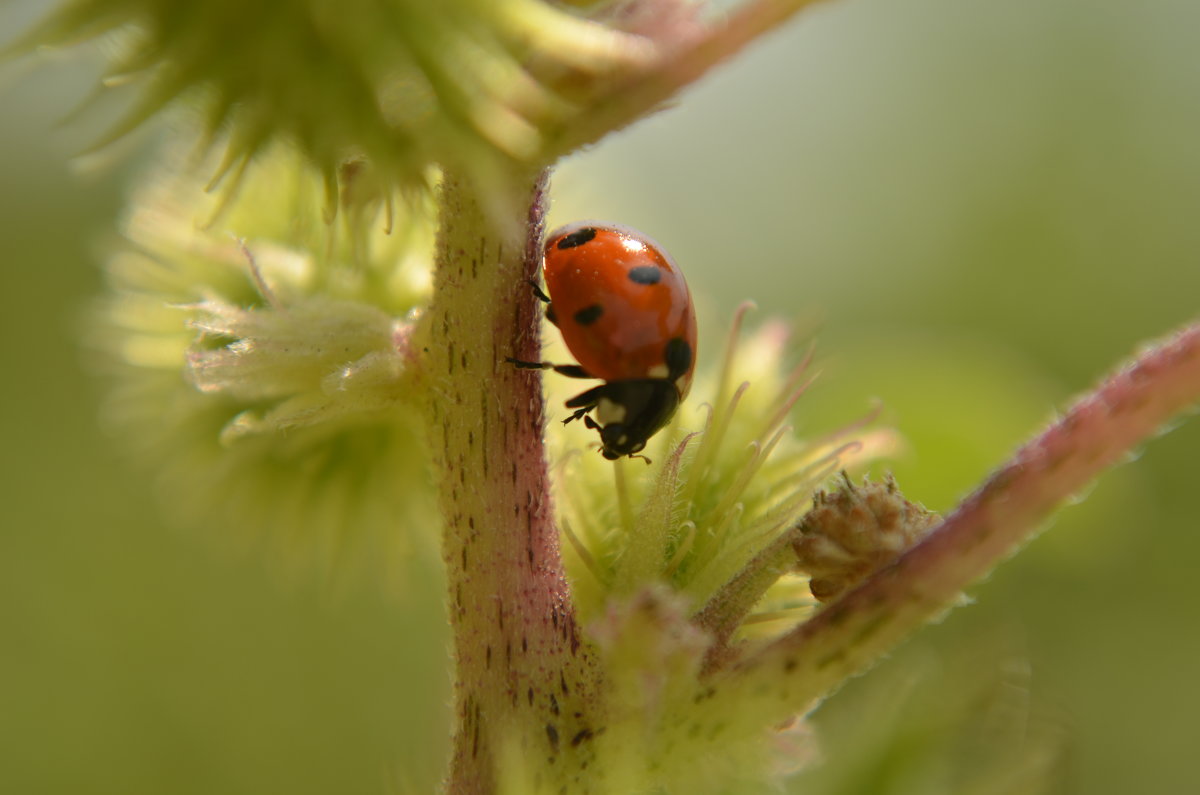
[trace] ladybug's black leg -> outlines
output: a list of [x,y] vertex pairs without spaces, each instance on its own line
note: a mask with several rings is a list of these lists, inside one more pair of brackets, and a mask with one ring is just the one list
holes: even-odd
[[[589,429],[596,430],[601,430],[603,427],[590,416],[584,416],[583,418],[585,426]],[[579,410],[585,412],[590,410],[590,408]],[[576,412],[577,417],[580,412]]]
[[557,327],[558,321],[550,297],[544,292],[536,280],[528,278],[527,282],[533,290],[536,297],[547,305],[545,312],[546,318]]
[[566,401],[565,406],[572,409],[581,409],[589,410],[596,406],[600,399],[608,393],[608,384],[602,384],[585,391]]
[[514,365],[519,369],[535,369],[552,370],[567,377],[582,379],[591,379],[596,378],[578,365],[555,364],[548,362],[533,362],[521,360],[510,357],[506,357],[505,361]]
[[602,384],[579,394],[564,403],[567,408],[575,410],[572,415],[563,421],[565,424],[582,418],[587,426],[592,429],[598,428],[598,424],[587,414],[595,408],[601,396],[605,395],[607,385]]
[[592,419],[585,415],[592,410],[592,406],[587,407],[578,409],[567,418],[563,420],[563,424],[567,424],[578,419],[583,418],[586,424]]
[[542,289],[536,280],[529,278],[528,283],[533,290],[536,297],[543,302],[548,304],[552,301],[547,294]]

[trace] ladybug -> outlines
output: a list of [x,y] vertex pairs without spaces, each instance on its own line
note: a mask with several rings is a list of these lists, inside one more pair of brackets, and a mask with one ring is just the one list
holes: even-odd
[[521,369],[550,369],[569,377],[605,381],[565,402],[574,412],[564,423],[582,418],[587,427],[599,431],[602,455],[609,461],[641,452],[649,439],[668,422],[690,389],[694,368],[697,334],[694,308],[684,277],[672,258],[649,238],[632,229],[612,224],[581,222],[559,228],[548,237],[544,250],[543,273],[549,296],[531,281],[536,296],[547,304],[546,318],[560,329],[565,343],[578,362],[575,366],[507,359]]

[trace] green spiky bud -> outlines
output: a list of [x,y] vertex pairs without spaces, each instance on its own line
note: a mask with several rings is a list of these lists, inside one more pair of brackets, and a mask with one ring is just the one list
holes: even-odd
[[[394,562],[396,546],[411,543],[414,530],[431,522],[417,431],[410,405],[409,313],[428,297],[431,225],[423,207],[410,206],[385,229],[386,205],[378,203],[368,225],[351,212],[330,227],[324,224],[325,184],[296,152],[282,146],[266,155],[237,198],[213,221],[220,200],[201,191],[208,168],[179,158],[140,188],[125,225],[126,242],[111,258],[107,270],[110,292],[97,308],[93,339],[111,364],[113,388],[106,412],[116,430],[144,455],[162,488],[168,509],[187,525],[218,528],[236,540],[263,539],[290,560],[331,564],[368,537],[380,542],[369,557]],[[408,534],[394,532],[397,518],[407,519]]]
[[[63,4],[17,46],[66,45],[104,35],[112,62],[104,84],[139,84],[139,100],[99,145],[128,133],[168,106],[182,104],[196,109],[204,137],[224,140],[225,156],[215,172],[241,172],[259,152],[286,141],[302,151],[328,183],[338,181],[344,163],[363,157],[374,164],[388,192],[421,187],[430,168],[435,165],[468,175],[477,189],[497,200],[508,199],[513,175],[550,163],[561,153],[548,140],[577,124],[591,97],[657,57],[653,40],[621,25],[655,29],[661,12],[604,24],[545,0],[328,0],[244,3],[238,0],[180,3],[175,0],[75,0]],[[604,3],[590,13],[603,14]]]
[[[896,448],[897,437],[891,431],[848,429],[809,441],[797,436],[789,424],[791,409],[811,382],[807,359],[789,370],[785,363],[791,351],[785,326],[770,323],[746,340],[739,339],[740,313],[718,372],[700,372],[690,399],[666,429],[653,439],[645,452],[655,462],[645,477],[641,461],[626,460],[615,463],[617,500],[602,499],[614,466],[595,455],[578,455],[565,447],[560,455],[562,523],[571,540],[568,567],[573,576],[577,603],[585,617],[595,615],[607,598],[630,593],[650,582],[667,582],[695,608],[703,605],[757,554],[797,522],[808,508],[814,489],[840,468],[856,465]],[[579,442],[566,431],[558,437],[567,445]]]

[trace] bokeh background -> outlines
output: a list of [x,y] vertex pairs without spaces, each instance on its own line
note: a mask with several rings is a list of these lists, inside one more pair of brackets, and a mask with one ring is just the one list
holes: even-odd
[[[847,0],[816,8],[686,94],[677,105],[571,159],[557,172],[552,222],[599,217],[638,226],[666,245],[684,266],[704,312],[702,360],[713,361],[736,303],[753,298],[760,318],[783,317],[817,340],[822,378],[795,414],[799,432],[814,434],[862,415],[875,397],[908,445],[889,465],[910,497],[944,511],[1082,390],[1137,346],[1195,315],[1200,304],[1200,5],[1186,0],[1016,0],[1002,4],[948,0]],[[431,791],[446,748],[448,684],[439,574],[419,553],[399,593],[367,583],[337,591],[273,575],[271,565],[164,526],[150,488],[96,421],[102,390],[89,362],[81,317],[100,286],[99,264],[139,166],[153,151],[153,134],[134,140],[107,164],[71,161],[107,118],[105,107],[64,127],[55,122],[89,93],[98,60],[78,54],[7,66],[0,75],[0,614],[0,793],[359,793]],[[1196,505],[1200,421],[1158,438],[1057,516],[1046,532],[970,594],[976,603],[957,610],[822,708],[828,759],[853,750],[795,791],[857,793],[956,792],[927,752],[931,739],[962,739],[952,720],[937,723],[960,677],[998,678],[1029,741],[1051,736],[1061,752],[1053,793],[1189,792],[1200,780],[1194,764],[1200,664],[1200,508]],[[25,2],[0,8],[4,38],[47,4]]]

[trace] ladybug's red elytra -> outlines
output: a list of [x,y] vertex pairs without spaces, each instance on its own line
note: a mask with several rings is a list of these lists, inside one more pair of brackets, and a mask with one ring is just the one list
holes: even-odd
[[508,359],[518,367],[532,369],[552,369],[568,377],[601,379],[605,382],[568,400],[565,407],[576,410],[565,422],[582,418],[587,427],[599,431],[603,456],[611,460],[640,453],[649,439],[668,422],[691,387],[698,334],[693,304],[682,272],[664,250],[647,237],[625,226],[587,221],[561,227],[550,234],[545,245],[543,269],[548,296],[534,283],[535,294],[548,304],[545,316],[561,330],[565,344],[578,361],[576,366]]

